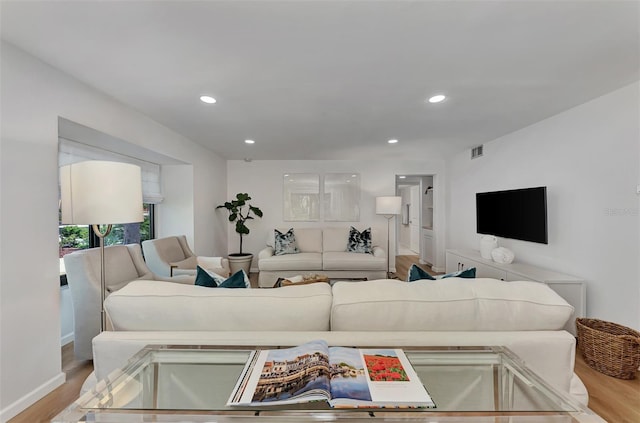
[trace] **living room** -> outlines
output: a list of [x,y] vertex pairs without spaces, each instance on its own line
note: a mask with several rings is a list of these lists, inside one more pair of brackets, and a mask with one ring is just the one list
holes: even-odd
[[[308,153],[297,140],[289,146],[290,156],[273,156],[257,134],[254,146],[220,136],[220,149],[229,143],[232,154],[223,155],[197,142],[151,117],[154,110],[123,102],[120,98],[132,85],[110,93],[61,70],[54,51],[42,53],[48,33],[38,22],[55,21],[70,10],[57,11],[45,2],[31,2],[33,9],[3,0],[1,60],[2,118],[2,210],[0,308],[1,318],[0,421],[6,421],[65,381],[60,365],[60,301],[57,226],[59,117],[186,163],[162,168],[166,201],[160,207],[156,237],[183,233],[198,254],[222,256],[237,250],[237,237],[225,214],[214,208],[238,192],[249,192],[266,215],[254,223],[244,248],[257,255],[272,227],[293,226],[282,218],[282,176],[285,172],[300,173],[354,172],[362,176],[359,230],[372,225],[386,231],[386,219],[374,214],[376,196],[395,194],[395,175],[437,175],[435,188],[442,209],[437,221],[442,231],[437,243],[436,263],[443,267],[446,248],[478,249],[474,201],[476,192],[546,185],[548,191],[549,245],[501,239],[499,244],[513,250],[518,261],[582,277],[587,283],[587,315],[640,329],[640,229],[638,185],[640,181],[638,2],[589,2],[591,6],[574,5],[547,13],[566,19],[582,7],[593,7],[578,16],[595,26],[593,38],[575,39],[575,62],[556,21],[545,44],[559,43],[566,50],[565,62],[550,63],[535,56],[544,52],[532,49],[527,65],[541,76],[531,81],[505,71],[491,80],[477,81],[472,65],[457,87],[434,86],[432,90],[446,90],[450,98],[439,110],[423,102],[433,87],[425,82],[415,101],[429,114],[429,124],[439,120],[449,122],[445,129],[465,126],[466,136],[456,144],[444,134],[402,136],[355,125],[369,137],[369,145],[350,146],[344,139],[327,139],[321,153]],[[482,85],[486,98],[474,98],[477,117],[506,121],[497,135],[486,139],[474,136],[483,124],[446,115],[469,86]],[[520,122],[491,96],[529,86],[531,98],[518,105],[527,110],[527,103],[546,106]],[[132,74],[135,66],[109,59],[88,69],[106,80],[110,74]],[[289,123],[298,127],[297,139],[303,140],[309,118],[327,112],[313,108],[308,114],[297,114],[299,103],[290,109]],[[86,57],[96,58],[89,41],[77,35],[78,54],[65,56],[71,66],[82,66]],[[213,119],[211,108],[200,107],[183,126]],[[175,58],[158,54],[156,58],[169,74],[176,73]],[[185,108],[203,92],[186,93],[177,108]],[[483,143],[484,157],[470,160],[470,147]],[[90,5],[69,3],[81,14],[92,15]],[[555,98],[549,87],[566,86],[565,98]],[[528,14],[505,13],[520,26]],[[507,56],[492,71],[515,65]],[[372,87],[391,92],[398,81]],[[149,103],[157,103],[163,94],[148,94]],[[170,41],[159,38],[156,49],[162,51]],[[269,75],[260,77],[256,85],[269,85]],[[133,84],[144,85],[145,78],[135,76]],[[542,20],[548,3],[535,15]],[[387,144],[388,139],[398,136],[398,145]],[[201,90],[220,89],[202,83]],[[225,108],[223,98],[212,107]],[[488,5],[485,14],[499,13]],[[172,207],[182,218],[172,219]],[[485,41],[501,36],[490,32]],[[124,49],[128,38],[122,37],[120,48]],[[380,58],[373,53],[372,66]],[[324,226],[322,221],[307,226]],[[262,108],[269,110],[268,98]],[[463,10],[451,9],[454,16]]]

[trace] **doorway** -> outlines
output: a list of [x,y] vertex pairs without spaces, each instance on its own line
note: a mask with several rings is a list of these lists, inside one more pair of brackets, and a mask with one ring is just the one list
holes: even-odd
[[421,263],[430,265],[434,263],[433,226],[433,197],[434,175],[396,175],[396,195],[402,197],[402,213],[396,221],[396,235],[397,255],[402,256],[412,256]]

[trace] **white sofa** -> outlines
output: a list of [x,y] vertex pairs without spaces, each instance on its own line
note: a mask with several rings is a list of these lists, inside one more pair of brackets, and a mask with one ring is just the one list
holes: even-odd
[[587,394],[584,386],[574,373],[575,338],[562,328],[573,312],[573,307],[545,285],[535,282],[505,282],[492,279],[472,279],[451,278],[440,281],[418,281],[410,283],[393,280],[375,280],[364,283],[338,282],[332,286],[324,283],[268,289],[214,289],[152,281],[133,282],[107,298],[105,306],[112,331],[103,332],[93,339],[95,376],[100,379],[106,378],[112,371],[125,365],[129,357],[148,344],[200,345],[295,345],[315,339],[325,339],[330,345],[364,346],[467,346],[500,345],[510,348],[530,367],[557,389],[570,393],[586,404]]
[[[349,234],[349,228],[293,228],[299,253],[295,254],[275,255],[273,238],[273,234],[270,235],[266,248],[259,252],[258,259],[259,276],[258,283],[260,287],[273,287],[279,277],[285,278],[301,274],[320,273],[332,278],[356,278],[365,277],[370,280],[385,278],[387,269],[387,259],[385,250],[379,246],[380,241],[385,241],[376,229],[372,228],[372,241],[373,249],[372,254],[355,253],[346,251]],[[289,229],[279,229],[284,233]]]

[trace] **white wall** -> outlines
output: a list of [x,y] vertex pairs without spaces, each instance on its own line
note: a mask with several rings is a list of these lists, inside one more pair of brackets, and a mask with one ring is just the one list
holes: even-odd
[[2,253],[0,263],[0,421],[6,421],[63,382],[60,352],[60,300],[57,221],[58,187],[57,147],[58,143],[58,117],[62,117],[193,165],[194,179],[207,177],[207,182],[192,182],[194,191],[193,232],[196,251],[202,254],[221,254],[227,240],[222,220],[209,205],[225,201],[226,162],[214,154],[107,96],[30,56],[4,41],[1,46],[1,165],[0,244]]
[[156,206],[156,224],[157,226],[156,237],[159,238],[176,235],[186,235],[189,244],[193,249],[194,243],[194,185],[193,166],[189,165],[164,165],[162,168],[162,179],[161,183],[163,195],[165,196],[163,202]]
[[61,331],[60,333],[61,345],[65,345],[74,340],[74,321],[72,300],[68,284],[60,287],[60,319]]
[[[264,217],[249,223],[251,232],[243,242],[243,250],[256,255],[265,245],[268,233],[276,227],[340,227],[352,225],[361,230],[370,226],[379,228],[385,235],[387,220],[382,216],[375,215],[375,196],[395,195],[395,176],[402,174],[444,174],[444,161],[439,159],[418,161],[412,160],[376,161],[338,160],[258,161],[247,162],[236,160],[228,160],[227,189],[229,199],[239,192],[247,192],[252,198],[252,204],[261,208],[264,213]],[[322,175],[333,172],[350,172],[359,173],[361,178],[360,222],[283,222],[283,173],[317,173]],[[233,225],[228,224],[229,238],[229,252],[237,252],[239,244]],[[442,236],[440,260],[444,268],[444,240]],[[442,220],[440,227],[444,228],[444,212],[437,217]],[[254,255],[253,268],[257,270],[257,263]],[[391,224],[391,241],[395,225]],[[392,258],[391,269],[395,267],[394,258]],[[444,185],[444,177],[437,180]],[[392,242],[391,251],[396,251]],[[437,192],[444,193],[444,188]],[[443,205],[444,195],[441,200]],[[224,210],[218,212],[224,214]]]
[[475,192],[547,185],[549,244],[545,245],[499,238],[499,244],[513,250],[517,260],[582,277],[587,281],[587,312],[589,316],[640,328],[638,312],[640,308],[639,233],[638,199],[635,191],[639,176],[639,93],[640,85],[636,83],[606,95],[486,144],[483,157],[471,161],[469,151],[460,154],[447,163],[448,185],[448,227],[447,248],[479,248],[479,238],[475,229]]

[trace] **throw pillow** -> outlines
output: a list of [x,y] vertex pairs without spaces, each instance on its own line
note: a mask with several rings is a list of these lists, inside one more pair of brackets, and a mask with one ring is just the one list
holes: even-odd
[[290,228],[287,232],[283,234],[279,230],[275,229],[274,255],[278,255],[291,254],[295,254],[300,252],[298,248],[296,243],[295,236],[293,228]]
[[448,278],[452,277],[471,278],[475,278],[476,273],[476,269],[475,267],[443,275],[433,276],[428,273],[417,265],[413,264],[410,268],[408,272],[407,281],[412,282],[418,280],[435,280]]
[[238,271],[228,278],[225,278],[213,272],[208,271],[197,265],[197,271],[195,285],[213,288],[250,288],[250,282],[248,277],[242,269]]
[[361,232],[352,226],[350,228],[347,250],[348,252],[363,253],[372,253],[371,228],[369,228]]

